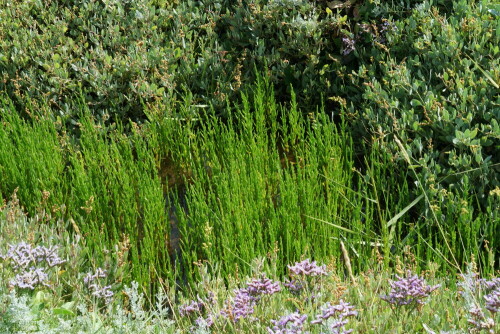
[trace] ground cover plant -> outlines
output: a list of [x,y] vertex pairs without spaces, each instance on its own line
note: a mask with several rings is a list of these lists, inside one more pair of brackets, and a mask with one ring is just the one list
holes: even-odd
[[103,263],[104,269],[89,262],[85,253],[88,246],[84,238],[75,237],[67,231],[61,219],[49,226],[39,218],[28,218],[15,195],[1,208],[0,231],[9,241],[0,248],[0,328],[3,333],[179,333],[240,332],[263,333],[351,333],[355,332],[396,333],[496,333],[500,327],[500,281],[498,277],[480,277],[473,261],[465,272],[457,277],[437,278],[436,265],[421,275],[415,274],[416,259],[409,254],[407,258],[398,260],[392,274],[385,269],[380,253],[373,252],[371,269],[351,277],[341,274],[342,261],[330,262],[326,265],[306,258],[287,265],[287,278],[281,280],[273,259],[259,258],[251,262],[251,274],[227,281],[219,272],[210,269],[214,264],[208,262],[199,268],[200,279],[188,294],[178,295],[176,285],[163,284],[154,298],[149,299],[137,283],[124,284],[115,278],[116,269],[111,262]]
[[0,326],[4,332],[250,332],[284,333],[415,332],[431,333],[498,332],[498,281],[500,238],[500,174],[499,81],[500,9],[494,1],[235,1],[138,1],[15,1],[0,5],[0,275]]

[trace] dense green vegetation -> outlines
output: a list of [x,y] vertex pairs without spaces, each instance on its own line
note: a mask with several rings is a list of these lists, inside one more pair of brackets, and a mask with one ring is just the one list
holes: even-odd
[[[264,257],[278,279],[287,275],[287,265],[306,257],[329,264],[345,259],[338,269],[348,275],[359,274],[373,267],[373,257],[379,254],[381,269],[391,271],[404,258],[412,257],[415,272],[432,267],[437,277],[459,274],[473,260],[482,275],[494,275],[499,268],[500,228],[500,6],[494,1],[386,1],[380,0],[326,1],[293,0],[203,1],[0,1],[0,197],[5,203],[13,197],[34,221],[64,230],[65,241],[86,240],[81,251],[80,273],[104,266],[111,280],[124,284],[135,282],[151,297],[163,286],[177,286],[184,294],[199,283],[201,266],[228,283],[255,273],[251,262]],[[0,256],[12,241],[0,235]]]
[[[164,281],[154,299],[148,298],[143,288],[136,283],[124,284],[114,274],[117,269],[105,264],[104,272],[100,267],[89,270],[86,238],[74,237],[66,228],[63,219],[46,224],[42,215],[30,219],[23,211],[15,194],[0,211],[0,234],[9,240],[9,246],[0,248],[2,258],[0,274],[0,331],[6,333],[219,333],[332,333],[346,333],[350,330],[361,333],[497,333],[500,325],[499,278],[480,278],[473,261],[459,277],[438,277],[439,265],[430,263],[425,279],[409,273],[417,271],[418,259],[409,252],[395,261],[394,274],[387,270],[382,255],[375,251],[368,260],[370,269],[349,278],[342,275],[345,260],[332,258],[328,266],[305,259],[287,268],[287,278],[280,281],[276,256],[256,258],[250,264],[250,274],[227,279],[219,271],[216,265],[209,263],[202,264],[197,270],[200,277],[189,294],[179,294],[177,285]],[[30,281],[19,279],[22,272],[18,266],[27,267],[33,266],[47,274],[33,291],[19,286]],[[253,302],[245,302],[241,297],[249,293],[256,298]],[[22,259],[31,253],[38,253],[38,257]],[[106,297],[95,292],[107,291]],[[42,255],[47,247],[53,250]],[[53,266],[46,265],[49,258]]]

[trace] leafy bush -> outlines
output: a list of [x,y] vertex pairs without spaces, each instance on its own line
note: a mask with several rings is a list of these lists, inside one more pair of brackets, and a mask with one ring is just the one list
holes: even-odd
[[[421,202],[425,205],[422,223],[429,220],[438,221],[445,226],[444,230],[454,240],[471,240],[468,234],[459,236],[457,226],[470,224],[473,234],[481,233],[485,237],[479,239],[479,248],[486,247],[485,239],[494,244],[493,249],[498,249],[499,232],[489,233],[490,227],[486,222],[478,223],[482,214],[496,221],[499,217],[488,208],[499,200],[497,194],[500,183],[500,141],[499,54],[498,11],[493,2],[487,1],[478,2],[456,1],[448,14],[444,14],[429,2],[418,4],[408,17],[393,23],[384,36],[384,43],[373,33],[360,35],[364,42],[360,44],[356,54],[359,58],[359,69],[344,76],[349,86],[342,91],[346,101],[344,111],[349,120],[353,138],[359,138],[382,147],[390,154],[394,165],[409,164],[414,171],[407,176],[415,182],[414,190],[418,193],[425,191],[430,200]],[[423,223],[429,234],[434,229]]]
[[[357,1],[352,3],[254,0],[246,4],[215,0],[172,2],[142,0],[80,3],[72,1],[46,3],[18,1],[2,10],[0,53],[0,86],[22,111],[35,112],[48,100],[54,110],[77,121],[80,100],[104,120],[128,117],[141,122],[145,120],[144,103],[160,108],[172,108],[189,93],[193,105],[214,105],[214,113],[227,115],[224,101],[239,97],[239,92],[255,79],[254,67],[267,72],[275,86],[278,101],[287,102],[292,88],[306,114],[326,100],[328,113],[343,109],[354,118],[350,131],[364,138],[374,137],[387,142],[395,155],[399,150],[391,136],[400,137],[417,163],[430,171],[422,173],[422,179],[428,179],[431,174],[445,185],[460,189],[462,176],[467,173],[481,202],[485,204],[488,192],[498,186],[499,109],[498,104],[498,53],[497,12],[492,2],[437,2],[438,8],[425,1]],[[197,117],[200,109],[189,108],[182,117]]]
[[[0,12],[0,87],[21,107],[47,99],[58,113],[75,120],[79,117],[74,111],[75,100],[83,96],[84,103],[96,114],[103,116],[108,113],[115,119],[129,117],[136,121],[144,120],[144,104],[162,104],[164,100],[182,98],[186,91],[193,94],[195,103],[224,107],[226,98],[238,97],[240,90],[253,81],[255,67],[269,70],[279,91],[277,96],[280,101],[287,101],[293,85],[299,101],[314,108],[321,103],[321,92],[330,97],[343,83],[333,73],[344,62],[342,37],[350,36],[351,31],[370,23],[381,24],[388,7],[364,1],[356,5],[355,16],[352,6],[326,11],[324,4],[301,0],[289,0],[275,1],[253,0],[248,3],[216,0],[171,2],[146,0],[130,1],[84,2],[71,0],[46,2],[38,1],[15,1]],[[353,16],[360,23],[351,24],[346,14]]]
[[164,96],[166,91],[173,89],[172,71],[179,65],[181,72],[186,69],[185,62],[193,63],[194,39],[185,22],[174,14],[175,5],[164,2],[155,5],[149,1],[91,1],[83,3],[79,1],[53,1],[48,4],[42,1],[16,1],[2,10],[0,54],[1,87],[19,104],[23,105],[28,101],[47,100],[62,114],[77,118],[72,109],[75,98],[83,94],[85,103],[94,111],[101,114],[110,109],[113,116],[142,118],[142,102],[150,102]]
[[484,198],[488,191],[499,185],[498,174],[498,151],[500,143],[498,81],[498,44],[500,37],[496,31],[497,21],[490,2],[475,5],[465,1],[455,2],[453,13],[447,18],[427,3],[420,4],[410,17],[398,23],[387,37],[389,45],[363,50],[363,66],[351,76],[352,82],[361,87],[362,96],[358,96],[350,110],[358,112],[358,118],[376,138],[388,144],[396,153],[399,149],[392,138],[398,135],[408,146],[408,153],[416,162],[429,167],[438,179],[445,176],[444,183],[460,187],[459,183],[463,173],[467,173],[476,185],[477,194]]

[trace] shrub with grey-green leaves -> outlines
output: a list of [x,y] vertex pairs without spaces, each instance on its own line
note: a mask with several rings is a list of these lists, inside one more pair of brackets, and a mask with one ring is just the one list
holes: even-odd
[[[357,43],[356,52],[359,57],[359,69],[345,75],[346,87],[338,91],[345,104],[343,111],[354,138],[360,138],[359,147],[368,142],[368,147],[381,147],[390,154],[393,167],[410,172],[401,174],[411,182],[415,198],[425,191],[428,199],[415,206],[415,220],[422,221],[422,228],[417,231],[405,230],[409,234],[404,243],[411,245],[420,238],[428,240],[430,235],[440,235],[434,243],[439,248],[448,240],[452,248],[459,244],[454,255],[443,247],[443,251],[461,263],[467,260],[467,253],[484,254],[485,249],[499,249],[498,210],[490,210],[498,205],[500,181],[500,99],[499,94],[500,36],[498,32],[499,13],[494,1],[455,1],[447,13],[429,0],[415,5],[408,17],[394,22],[394,27],[386,32],[384,44],[375,38],[374,43]],[[440,233],[435,223],[445,226]],[[495,260],[482,260],[490,266]],[[433,224],[424,223],[433,220]]]
[[[223,114],[226,99],[238,98],[240,91],[255,80],[255,69],[268,72],[277,88],[277,97],[282,101],[287,101],[292,85],[299,100],[314,110],[322,101],[320,92],[326,97],[335,96],[338,89],[345,84],[343,79],[334,72],[347,69],[341,64],[351,61],[345,57],[349,49],[341,40],[358,34],[359,30],[372,25],[381,27],[390,12],[397,13],[397,8],[384,3],[376,5],[371,2],[359,2],[329,9],[323,3],[304,0],[196,1],[80,1],[16,1],[6,4],[0,14],[0,89],[6,92],[20,110],[38,113],[46,100],[57,111],[55,116],[61,116],[75,122],[82,103],[104,120],[130,118],[136,121],[145,121],[144,106],[156,106],[162,110],[168,105],[165,99],[181,102],[186,92],[192,94],[192,106],[182,112],[182,117],[196,117],[198,113],[196,106],[213,104]],[[175,109],[164,112],[175,113]]]
[[375,43],[375,47],[359,49],[363,65],[350,77],[351,85],[359,86],[359,95],[354,94],[347,99],[348,109],[356,114],[354,122],[358,122],[357,131],[366,130],[373,134],[374,140],[382,142],[397,158],[402,159],[400,149],[393,138],[397,137],[401,139],[413,163],[421,166],[420,174],[426,187],[446,188],[450,190],[465,190],[464,176],[468,177],[473,190],[481,203],[486,204],[489,192],[500,185],[499,172],[500,141],[499,72],[500,36],[497,30],[499,16],[493,1],[457,1],[448,15],[442,14],[437,7],[425,2],[416,6],[409,17],[395,23],[395,27],[386,36],[387,44]]

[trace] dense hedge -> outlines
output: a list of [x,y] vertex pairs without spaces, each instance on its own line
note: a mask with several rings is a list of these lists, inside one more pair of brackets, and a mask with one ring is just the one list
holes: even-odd
[[376,3],[372,1],[354,1],[352,5],[334,5],[322,2],[288,0],[276,1],[255,0],[242,2],[212,0],[175,2],[142,0],[136,1],[15,1],[0,10],[0,87],[21,106],[41,98],[50,100],[53,106],[64,116],[75,118],[73,100],[81,95],[91,110],[100,115],[108,113],[113,117],[129,117],[137,121],[144,120],[144,104],[160,103],[162,99],[183,96],[185,91],[192,92],[196,103],[223,106],[225,99],[239,96],[239,91],[252,81],[255,66],[260,70],[267,69],[277,87],[278,97],[284,102],[292,84],[300,101],[314,109],[324,98],[334,95],[345,83],[336,72],[354,68],[344,66],[357,58],[351,52],[347,39],[365,30],[381,38],[385,20],[394,15],[408,15],[410,4],[403,2],[396,6]]
[[481,203],[486,203],[489,192],[499,186],[500,157],[499,56],[499,17],[492,4],[472,5],[465,1],[455,2],[452,14],[444,15],[428,4],[419,5],[410,17],[396,23],[391,33],[387,34],[387,46],[375,43],[376,47],[361,51],[361,68],[348,77],[351,86],[359,88],[358,93],[347,98],[346,107],[363,136],[372,135],[374,140],[381,141],[396,155],[400,150],[393,137],[402,139],[413,162],[421,167],[419,174],[427,189],[439,181],[438,189],[451,187],[463,190],[467,181]]

